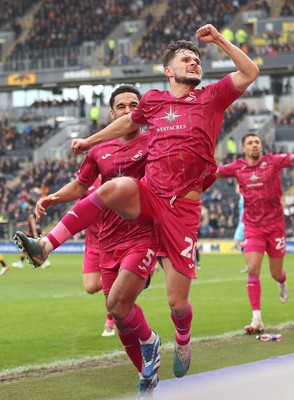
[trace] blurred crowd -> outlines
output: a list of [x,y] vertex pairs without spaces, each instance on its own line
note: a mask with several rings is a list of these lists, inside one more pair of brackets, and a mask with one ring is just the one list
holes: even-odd
[[[5,169],[1,169],[0,180],[0,199],[1,205],[0,216],[0,220],[11,221],[16,224],[27,221],[30,210],[29,203],[33,201],[34,205],[38,199],[50,193],[55,191],[65,184],[74,179],[81,162],[82,158],[73,154],[69,154],[66,160],[53,160],[45,159],[39,164],[30,166],[28,169],[20,169],[19,164],[14,164],[8,171],[14,174],[17,170],[18,174],[18,178],[13,186],[6,180],[6,174]],[[61,205],[51,207],[48,211],[47,217],[43,219],[42,224],[48,225],[54,220],[59,219],[63,214],[67,206]],[[16,170],[12,171],[11,168],[15,168]]]
[[[106,38],[108,34],[118,26],[121,22],[141,19],[140,15],[144,8],[152,4],[153,0],[111,0],[104,1],[96,0],[49,0],[44,2],[34,16],[34,22],[27,38],[19,43],[10,57],[10,60],[24,59],[37,60],[51,53],[45,50],[55,49],[54,57],[61,60],[63,56],[71,57],[73,66],[79,53],[76,48],[85,42],[92,41],[98,44]],[[31,3],[36,3],[36,1],[31,1]]]
[[[34,117],[31,119],[35,123],[24,126],[21,131],[16,123],[14,124],[9,123],[8,118],[6,113],[0,115],[0,156],[17,156],[19,152],[19,154],[25,155],[25,150],[33,149],[37,148],[53,133],[54,129],[53,127],[42,121],[41,117],[38,124]],[[20,121],[26,121],[31,120],[24,117],[24,119],[20,118],[19,122]]]
[[[284,52],[294,52],[294,46],[293,41],[286,39],[283,32],[269,31],[263,35],[259,44],[253,41],[245,26],[233,32],[229,27],[235,15],[241,8],[245,11],[263,10],[267,16],[271,17],[271,9],[266,1],[230,0],[224,2],[220,0],[211,0],[207,2],[200,0],[167,0],[167,11],[156,23],[154,14],[144,12],[146,7],[153,4],[155,0],[108,0],[104,2],[97,0],[86,0],[82,2],[77,0],[50,0],[43,3],[34,16],[33,26],[26,39],[18,43],[8,61],[9,67],[18,69],[18,65],[13,67],[13,61],[21,62],[28,61],[31,68],[37,68],[41,59],[54,59],[54,67],[64,67],[66,58],[66,66],[78,66],[83,67],[80,46],[86,42],[92,42],[99,46],[121,22],[142,19],[146,20],[147,32],[142,38],[141,43],[134,55],[126,54],[115,55],[115,40],[111,38],[106,41],[107,56],[99,62],[103,64],[141,64],[151,62],[161,62],[163,49],[172,41],[180,39],[195,40],[195,32],[198,28],[206,23],[211,23],[219,29],[226,32],[228,40],[232,41],[247,53],[259,55],[273,55]],[[23,0],[11,3],[5,0],[1,19],[3,27],[11,21],[16,25],[17,17],[24,14],[37,1],[29,0]],[[293,16],[293,1],[285,0],[280,5],[280,16]],[[212,46],[199,43],[202,54],[209,58],[217,56],[218,51]]]

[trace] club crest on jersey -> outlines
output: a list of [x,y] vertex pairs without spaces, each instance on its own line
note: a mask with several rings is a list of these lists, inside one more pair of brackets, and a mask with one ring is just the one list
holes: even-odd
[[262,168],[266,168],[267,164],[266,162],[262,162],[260,166]]
[[136,154],[130,159],[133,161],[137,161],[141,159],[143,155],[143,151],[142,150],[138,150],[137,154]]
[[252,175],[249,179],[254,182],[258,180],[260,178],[254,173],[254,171]]
[[197,98],[193,92],[190,92],[189,95],[185,100],[186,102],[190,102],[196,100],[197,100]]

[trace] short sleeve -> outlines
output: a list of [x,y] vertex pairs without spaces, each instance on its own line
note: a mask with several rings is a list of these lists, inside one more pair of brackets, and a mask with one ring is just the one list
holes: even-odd
[[94,184],[97,178],[100,173],[98,165],[96,160],[95,153],[95,146],[87,155],[81,165],[77,173],[77,180],[86,186],[89,187]]
[[148,122],[146,116],[146,101],[148,93],[148,92],[145,94],[144,94],[136,108],[132,111],[131,116],[133,122],[143,125],[147,124]]

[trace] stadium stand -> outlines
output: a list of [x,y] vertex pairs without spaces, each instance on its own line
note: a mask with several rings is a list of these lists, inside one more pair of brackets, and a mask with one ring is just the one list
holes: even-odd
[[237,3],[231,0],[225,3],[216,0],[208,2],[189,0],[169,0],[167,10],[164,16],[158,22],[143,38],[137,52],[141,62],[157,62],[161,60],[162,55],[162,51],[170,41],[179,39],[194,40],[196,30],[205,23],[211,23],[219,29],[224,25],[230,23],[234,15],[238,10]]
[[[99,45],[107,36],[120,22],[125,21],[136,20],[140,18],[140,14],[144,8],[150,6],[154,0],[129,1],[123,0],[104,2],[97,0],[92,1],[88,0],[82,1],[55,0],[45,1],[41,0],[36,13],[33,17],[33,23],[26,36],[17,45],[6,63],[5,70],[16,70],[28,68],[37,68],[40,66],[44,68],[51,66],[57,67],[81,65],[85,49],[82,45],[88,42],[94,42],[95,46]],[[53,64],[46,60],[53,59]],[[90,47],[90,51],[94,48]]]

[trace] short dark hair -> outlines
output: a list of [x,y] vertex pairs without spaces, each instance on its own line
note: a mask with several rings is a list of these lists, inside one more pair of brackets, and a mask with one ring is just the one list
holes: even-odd
[[246,139],[251,136],[257,137],[261,140],[260,136],[259,135],[255,133],[250,133],[250,132],[246,134],[242,137],[242,146],[244,146],[245,142]]
[[169,45],[168,46],[164,52],[163,57],[163,65],[164,67],[168,66],[172,59],[175,57],[176,53],[182,50],[188,50],[193,52],[196,56],[200,58],[201,54],[199,49],[193,42],[184,40],[179,40],[174,42]]
[[125,84],[116,88],[111,94],[110,100],[109,101],[111,109],[113,109],[113,107],[115,99],[116,96],[122,93],[134,93],[138,98],[138,100],[140,100],[142,96],[138,89],[135,86],[131,85]]

